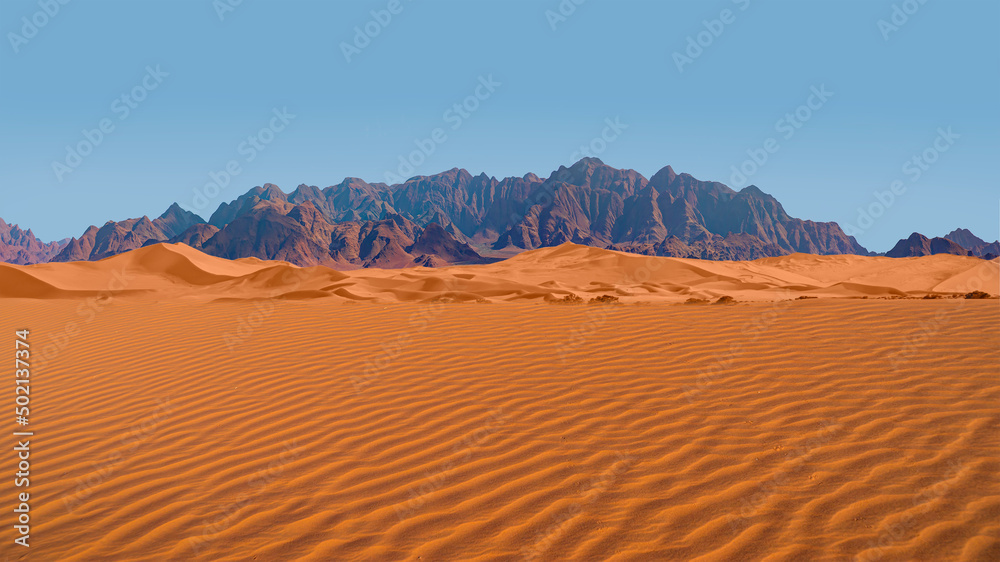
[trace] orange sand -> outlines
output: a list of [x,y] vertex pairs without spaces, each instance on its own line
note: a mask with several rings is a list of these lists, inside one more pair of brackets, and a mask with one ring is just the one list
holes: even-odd
[[[248,258],[231,261],[207,255],[183,244],[158,244],[95,262],[58,263],[21,266],[0,263],[0,298],[82,298],[114,295],[164,301],[208,301],[226,298],[328,299],[381,302],[420,302],[444,296],[457,301],[528,302],[563,298],[570,293],[585,297],[612,294],[629,303],[681,303],[691,298],[715,299],[725,294],[742,301],[775,301],[805,296],[822,297],[895,297],[962,294],[981,287],[995,294],[1000,283],[1000,261],[947,255],[903,259],[797,254],[748,262],[720,262],[635,255],[570,244],[521,253],[513,258],[489,265],[393,270],[370,269],[339,272],[323,267],[302,268],[286,263]],[[974,276],[978,285],[969,286]]]
[[[5,534],[0,555],[13,560],[852,560],[1000,560],[1000,329],[997,300],[789,300],[801,295],[871,297],[966,292],[973,277],[995,295],[998,263],[948,256],[902,260],[798,255],[743,263],[647,258],[572,246],[530,252],[498,264],[431,270],[333,272],[251,260],[222,261],[181,246],[154,246],[96,263],[0,266],[0,322],[13,355],[13,330],[29,327],[32,353],[32,548],[13,545],[13,478],[1,483]],[[727,294],[749,302],[734,306],[568,306],[544,304],[569,292],[586,297],[616,293],[625,302],[668,303]],[[470,304],[427,302],[442,294]],[[125,290],[109,274],[125,269]],[[10,448],[3,464],[14,474]]]

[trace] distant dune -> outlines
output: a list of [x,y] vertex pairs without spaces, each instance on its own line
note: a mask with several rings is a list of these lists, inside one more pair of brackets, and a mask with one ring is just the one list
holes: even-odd
[[371,269],[342,272],[323,267],[302,268],[288,263],[247,258],[232,260],[213,257],[183,244],[156,244],[94,262],[51,263],[26,266],[0,264],[0,298],[81,298],[110,294],[158,300],[181,298],[191,300],[282,298],[399,302],[419,302],[440,298],[460,301],[521,302],[556,301],[573,294],[585,300],[609,294],[624,303],[676,303],[694,299],[713,300],[727,295],[738,301],[768,301],[802,297],[853,298],[948,296],[967,293],[965,279],[974,273],[988,292],[995,294],[1000,272],[1000,261],[945,254],[905,259],[848,255],[822,256],[799,254],[740,263],[636,255],[566,243],[557,247],[526,251],[505,261],[484,265],[389,270]]

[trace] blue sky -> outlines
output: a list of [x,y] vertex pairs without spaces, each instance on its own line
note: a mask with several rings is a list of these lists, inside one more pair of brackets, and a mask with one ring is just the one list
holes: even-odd
[[[543,176],[579,157],[579,146],[590,144],[605,163],[651,175],[664,166],[739,188],[751,182],[779,199],[793,216],[851,226],[864,246],[883,252],[915,230],[936,237],[962,226],[991,241],[998,237],[998,174],[994,166],[1000,149],[1000,2],[967,0],[765,1],[654,2],[594,0],[482,1],[388,0],[345,2],[245,0],[220,17],[218,8],[231,0],[110,1],[4,0],[0,5],[0,128],[0,218],[31,228],[44,240],[80,235],[88,225],[164,211],[174,200],[205,215],[253,186],[271,182],[289,191],[301,183],[326,187],[351,176],[379,182],[424,140],[434,149],[413,172],[426,175],[458,166],[500,177],[534,172]],[[230,182],[218,195],[197,202],[194,193],[235,163]],[[609,120],[624,125],[613,142],[597,142]],[[78,162],[66,149],[95,144]],[[385,25],[372,21],[389,7],[397,11]],[[460,114],[453,106],[464,101],[475,110]],[[879,215],[859,222],[859,207]],[[907,162],[926,152],[933,164]],[[43,14],[48,1],[59,5],[55,15]],[[378,35],[354,40],[366,26]],[[23,17],[45,25],[25,28]],[[355,44],[347,61],[342,44]],[[788,128],[788,113],[799,126]]]

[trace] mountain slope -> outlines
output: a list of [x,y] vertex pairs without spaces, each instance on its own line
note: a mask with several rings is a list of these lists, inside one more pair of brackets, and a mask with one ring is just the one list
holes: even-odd
[[419,265],[437,267],[452,264],[484,263],[488,261],[478,254],[471,246],[457,240],[437,223],[431,223],[422,228],[400,215],[390,215],[379,221],[352,222],[335,225],[330,246],[331,256],[343,266],[354,267],[398,268]]
[[165,212],[152,221],[146,216],[116,222],[108,221],[101,227],[91,226],[78,238],[72,238],[51,261],[60,262],[98,260],[148,245],[154,242],[165,241],[204,221],[201,217],[182,208],[175,202]]
[[[662,248],[680,248],[677,242],[698,246],[702,255],[732,254],[733,246],[743,245],[736,253],[747,259],[798,252],[821,254],[868,253],[854,238],[846,235],[836,223],[821,223],[791,218],[776,199],[753,185],[737,192],[718,182],[703,182],[687,174],[678,175],[668,165],[647,181],[635,172],[610,168],[594,157],[579,161],[571,168],[560,168],[544,183],[534,188],[536,199],[543,202],[530,208],[519,222],[502,234],[494,245],[496,249],[512,246],[528,249],[554,245],[569,241],[600,247],[612,246],[625,251],[645,252]],[[730,239],[718,252],[711,247],[733,234],[748,235]],[[677,240],[663,245],[671,236]]]
[[938,237],[930,239],[918,233],[913,233],[909,238],[899,241],[885,256],[894,258],[915,257],[942,254],[949,254],[963,256],[970,255],[969,251],[958,244],[948,239]]
[[0,261],[10,263],[22,265],[47,262],[64,248],[69,240],[45,243],[37,239],[31,230],[21,230],[17,224],[8,224],[0,217]]
[[972,252],[976,256],[990,259],[994,257],[1000,256],[1000,241],[995,241],[991,244],[976,236],[969,230],[959,228],[943,237],[958,244]]

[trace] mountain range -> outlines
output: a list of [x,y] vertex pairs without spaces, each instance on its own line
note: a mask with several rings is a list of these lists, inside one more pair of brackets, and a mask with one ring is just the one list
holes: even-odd
[[56,242],[45,243],[38,240],[30,229],[26,231],[21,229],[15,224],[8,224],[0,218],[0,262],[24,265],[49,261],[53,257],[68,243],[69,239]]
[[941,254],[967,255],[981,257],[985,259],[994,259],[1000,256],[1000,241],[988,243],[974,235],[966,229],[957,229],[943,237],[929,238],[918,233],[914,233],[906,239],[899,241],[890,251],[885,254],[889,258],[914,257]]
[[[569,168],[562,166],[545,179],[532,174],[499,180],[484,174],[475,176],[460,168],[434,175],[413,177],[401,184],[369,183],[355,177],[322,189],[302,184],[289,194],[272,184],[261,185],[218,207],[208,220],[175,204],[153,221],[145,216],[88,228],[79,238],[45,244],[28,232],[0,221],[0,260],[16,263],[98,260],[157,242],[182,242],[217,257],[281,260],[304,266],[325,265],[339,269],[371,267],[385,268],[481,263],[523,251],[569,242],[641,254],[719,260],[748,260],[796,253],[873,255],[833,222],[815,222],[791,217],[775,198],[752,185],[737,192],[722,183],[701,181],[688,174],[676,174],[669,165],[647,179],[634,170],[612,168],[596,158],[584,158]],[[961,228],[942,238],[928,239],[916,233],[885,255],[900,257],[946,253],[985,256],[1000,254],[1000,242],[988,243]]]

